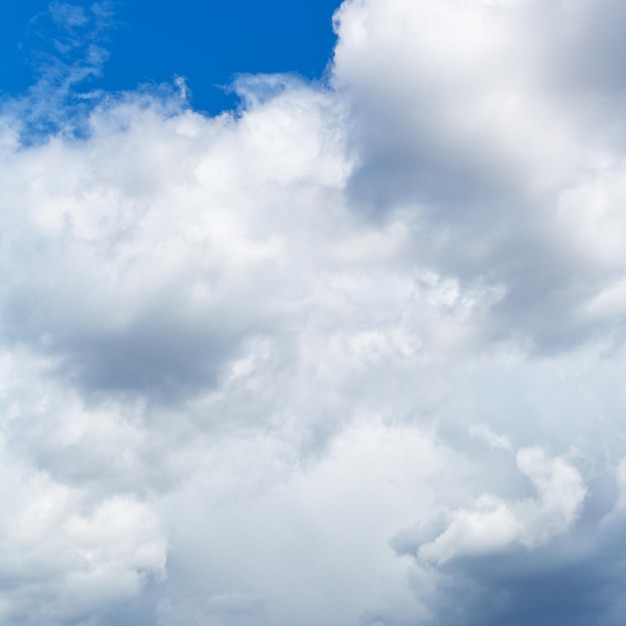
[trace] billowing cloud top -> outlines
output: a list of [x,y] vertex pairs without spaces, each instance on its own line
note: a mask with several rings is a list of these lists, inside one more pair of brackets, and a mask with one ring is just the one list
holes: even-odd
[[245,76],[236,81],[243,107],[210,119],[189,108],[183,87],[118,94],[76,94],[77,81],[98,70],[106,55],[93,35],[109,17],[98,4],[91,14],[56,2],[50,8],[72,58],[54,63],[27,96],[4,104],[0,116],[0,623],[21,626],[197,626],[622,625],[626,486],[624,315],[626,311],[626,129],[623,112],[626,81],[620,68],[626,8],[614,0],[346,0],[333,18],[338,39],[327,85],[286,76]]

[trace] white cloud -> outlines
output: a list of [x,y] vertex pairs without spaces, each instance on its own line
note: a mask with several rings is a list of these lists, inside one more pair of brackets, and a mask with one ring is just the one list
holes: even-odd
[[166,543],[156,512],[149,505],[130,497],[114,497],[93,502],[94,496],[88,489],[80,489],[66,485],[14,458],[7,450],[5,444],[2,448],[2,477],[0,484],[4,512],[0,516],[0,543],[2,554],[0,573],[4,582],[0,598],[0,619],[6,623],[62,623],[98,608],[105,608],[107,603],[138,594],[148,576],[161,576],[165,573]]
[[574,87],[586,70],[577,60],[582,49],[598,51],[604,46],[593,26],[623,20],[623,12],[611,3],[563,3],[533,2],[508,3],[367,0],[344,3],[337,16],[338,44],[336,51],[334,80],[362,116],[351,138],[360,147],[360,161],[348,187],[356,210],[388,216],[411,205],[417,227],[413,232],[416,258],[469,281],[486,280],[506,293],[491,327],[497,337],[519,333],[543,352],[585,340],[599,324],[614,324],[617,316],[589,318],[588,306],[613,277],[618,278],[625,268],[621,245],[624,231],[619,209],[621,198],[624,126],[618,112],[614,83],[594,90]]
[[524,448],[517,453],[517,465],[520,471],[530,479],[537,492],[537,498],[509,502],[491,494],[481,495],[470,510],[462,509],[454,513],[450,524],[443,533],[431,542],[421,546],[418,551],[418,558],[442,564],[458,556],[475,556],[517,547],[536,548],[569,529],[579,513],[586,494],[586,487],[580,473],[562,458],[550,459],[541,448]]
[[[244,77],[237,82],[245,107],[211,119],[189,109],[181,91],[107,96],[79,119],[40,94],[68,87],[44,83],[25,100],[3,109],[0,180],[0,487],[2,493],[0,614],[7,623],[49,625],[135,623],[245,625],[458,624],[528,623],[528,602],[556,567],[569,568],[571,588],[593,588],[561,622],[599,624],[592,595],[610,588],[597,577],[603,565],[609,582],[619,581],[624,440],[623,253],[623,107],[616,73],[589,85],[606,50],[591,23],[613,32],[606,14],[624,15],[613,3],[352,0],[340,8],[331,88],[279,76]],[[45,100],[61,129],[21,144]],[[54,6],[68,29],[79,28],[90,14]],[[445,589],[461,589],[456,618],[448,613]],[[594,52],[583,68],[567,55],[577,48]],[[511,599],[494,609],[486,597]]]
[[512,445],[509,438],[503,435],[499,435],[495,433],[485,424],[473,424],[470,428],[470,434],[484,441],[489,447],[509,451],[511,450]]

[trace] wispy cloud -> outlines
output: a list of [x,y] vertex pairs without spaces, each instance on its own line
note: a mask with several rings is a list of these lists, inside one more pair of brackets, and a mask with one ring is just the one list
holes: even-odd
[[19,97],[5,100],[1,103],[5,117],[10,116],[19,124],[24,140],[35,140],[64,129],[76,131],[78,117],[86,112],[101,95],[89,88],[89,80],[100,75],[109,54],[107,48],[109,33],[117,25],[111,2],[96,2],[87,8],[58,1],[49,3],[47,10],[33,17],[27,27],[27,45],[21,44],[28,55],[36,80],[26,93]]

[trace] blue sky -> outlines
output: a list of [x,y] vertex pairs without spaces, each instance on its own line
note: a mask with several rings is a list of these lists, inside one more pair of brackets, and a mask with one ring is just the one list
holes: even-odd
[[[337,0],[269,1],[235,0],[228,2],[181,0],[174,2],[149,2],[137,0],[114,1],[107,4],[115,17],[106,35],[106,47],[111,54],[100,76],[89,83],[91,87],[113,91],[135,89],[139,84],[170,82],[174,76],[185,76],[196,107],[214,113],[233,106],[235,97],[224,90],[238,73],[296,72],[310,79],[322,77],[334,44],[331,15],[341,2]],[[27,0],[17,3],[4,3],[0,9],[0,55],[4,60],[0,69],[0,91],[14,96],[26,89],[35,79],[33,65],[37,66],[37,53],[55,34],[54,26],[44,16],[49,3],[45,0]],[[83,1],[72,4],[87,9],[94,3]]]
[[0,118],[0,625],[32,626],[622,626],[626,621],[626,144],[624,50],[626,4],[612,0],[368,0],[213,4],[17,2],[2,8]]

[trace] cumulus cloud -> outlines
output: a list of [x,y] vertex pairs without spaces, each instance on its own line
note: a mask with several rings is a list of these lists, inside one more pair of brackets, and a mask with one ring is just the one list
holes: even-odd
[[418,551],[418,558],[441,563],[462,555],[474,555],[502,551],[508,548],[520,546],[531,549],[548,541],[554,536],[567,531],[575,520],[584,499],[586,489],[581,476],[576,469],[562,459],[549,459],[540,448],[524,448],[517,453],[517,465],[520,471],[528,476],[537,491],[537,498],[510,503],[490,494],[480,495],[472,509],[456,511],[447,529],[432,542],[422,545]]
[[0,117],[0,453],[0,616],[6,623],[30,625],[327,625],[620,624],[623,620],[624,441],[624,312],[622,79],[613,62],[625,13],[615,2],[346,0],[334,18],[338,37],[328,85],[309,83],[292,76],[241,76],[236,83],[242,107],[210,119],[189,108],[184,85],[114,95],[91,93],[77,109],[70,86],[101,67],[89,51],[112,18],[102,4],[87,10],[53,2],[48,17],[62,28],[55,54],[65,55],[63,80],[43,80],[22,99],[4,104]]
[[0,607],[0,617],[6,623],[66,623],[120,598],[137,594],[147,577],[164,575],[167,545],[157,515],[150,505],[130,496],[95,499],[88,489],[74,488],[55,479],[46,472],[31,467],[12,456],[2,441],[2,478],[0,486],[4,510],[0,518],[0,544],[2,549]]
[[[346,1],[337,15],[338,40],[334,79],[338,87],[345,89],[360,117],[350,138],[358,147],[359,163],[347,187],[356,210],[379,219],[411,206],[418,226],[414,231],[416,258],[472,283],[485,280],[504,289],[504,296],[494,310],[491,331],[498,338],[514,333],[540,351],[558,350],[594,335],[601,324],[619,325],[619,314],[594,316],[589,304],[604,290],[620,282],[624,267],[621,245],[620,189],[623,179],[623,122],[619,114],[619,88],[615,81],[588,86],[587,79],[614,64],[600,33],[623,21],[623,12],[613,3],[573,3],[408,2]],[[591,52],[595,70],[577,60]]]

